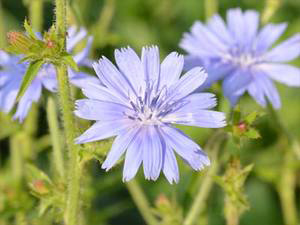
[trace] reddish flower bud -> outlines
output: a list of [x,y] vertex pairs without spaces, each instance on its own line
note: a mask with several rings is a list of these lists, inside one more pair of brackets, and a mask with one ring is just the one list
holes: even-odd
[[33,188],[37,193],[42,194],[46,194],[50,191],[49,190],[46,186],[44,182],[45,181],[39,180],[35,180],[34,182],[33,180],[32,186],[33,184]]
[[247,129],[247,124],[244,122],[240,122],[238,125],[238,127],[241,133],[245,132]]
[[15,50],[16,50],[21,53],[26,53],[28,52],[30,47],[32,44],[33,43],[31,39],[22,33],[21,32],[17,32],[13,31],[14,32],[8,32],[7,35],[8,40],[9,44],[15,48]]

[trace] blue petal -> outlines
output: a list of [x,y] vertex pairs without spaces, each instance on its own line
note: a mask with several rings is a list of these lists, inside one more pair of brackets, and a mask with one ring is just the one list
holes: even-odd
[[4,87],[1,87],[0,94],[0,108],[3,112],[7,113],[12,109],[16,99],[21,82],[21,79],[18,79],[18,77],[13,77],[15,78],[11,80],[7,83],[6,83]]
[[255,38],[256,38],[257,32],[259,25],[259,14],[257,11],[251,10],[246,10],[244,14],[244,18],[245,32],[247,33],[243,34],[243,36],[245,39],[245,43],[249,44],[248,45],[248,49],[251,49],[252,44]]
[[225,24],[223,19],[218,15],[217,14],[213,16],[212,16],[210,20],[208,22],[207,26],[213,31],[216,36],[225,43],[230,45],[233,44],[233,38],[231,34],[228,30]]
[[245,31],[246,27],[245,26],[243,14],[240,8],[235,8],[237,9],[231,9],[227,11],[227,19],[228,29],[232,35],[235,39],[237,44],[245,44]]
[[58,83],[57,85],[56,71],[53,65],[51,64],[46,64],[48,65],[43,65],[43,66],[40,71],[39,71],[37,76],[39,77],[42,83],[45,88],[52,92],[56,92]]
[[205,93],[201,92],[203,93],[195,93],[191,95],[190,95],[182,101],[186,101],[187,103],[184,107],[180,108],[180,111],[183,112],[183,111],[188,112],[194,112],[195,110],[204,109],[209,109],[215,107],[217,104],[217,102],[214,94],[210,93]]
[[186,73],[174,84],[170,87],[170,94],[166,100],[164,101],[175,100],[173,101],[178,100],[188,95],[198,88],[203,84],[207,77],[207,75],[201,67],[195,67]]
[[106,57],[102,57],[102,59],[100,59],[98,64],[96,63],[95,62],[93,66],[100,80],[104,85],[112,91],[113,91],[121,98],[125,101],[127,101],[128,97],[129,94],[132,93],[133,88],[129,82],[123,74],[119,72],[119,71]]
[[106,139],[117,135],[126,130],[130,129],[131,125],[132,127],[132,122],[126,119],[118,119],[120,120],[106,121],[99,121],[94,124],[80,136],[79,137],[75,139],[76,144],[80,144],[88,142],[96,141]]
[[161,65],[160,80],[160,87],[163,88],[164,86],[169,87],[173,84],[178,80],[179,80],[180,75],[181,75],[184,63],[184,59],[183,56],[175,52],[172,52],[163,60]]
[[160,67],[160,63],[159,50],[157,46],[154,46],[150,47],[143,47],[142,51],[142,55],[141,60],[143,65],[146,82],[153,81],[158,85],[159,85]]
[[78,64],[80,64],[87,58],[90,51],[93,40],[93,37],[89,36],[91,37],[88,37],[87,43],[85,47],[81,52],[77,53],[74,57],[74,61]]
[[125,132],[120,133],[114,141],[114,142],[105,160],[102,165],[102,169],[104,169],[107,171],[112,168],[115,163],[116,163],[126,150],[135,137],[137,134],[138,136],[139,129],[134,127],[132,129],[124,131]]
[[267,61],[276,62],[285,62],[290,61],[300,56],[300,34],[297,34],[292,37],[288,39],[272,49],[264,55],[264,57]]
[[161,132],[167,145],[168,145],[178,153],[194,170],[200,170],[204,168],[206,166],[210,165],[210,162],[207,156],[196,143],[186,136],[180,131],[178,129],[167,126],[162,126],[161,128]]
[[299,87],[300,85],[300,69],[296,67],[290,65],[284,64],[264,63],[266,64],[261,64],[256,67],[261,70],[267,75],[271,78],[286,85],[291,86]]
[[14,119],[18,119],[19,121],[20,122],[24,122],[23,121],[27,115],[30,108],[33,102],[37,102],[39,99],[41,95],[42,87],[41,81],[37,78],[33,80],[33,81],[24,94],[20,100],[18,104],[17,110],[13,118]]
[[134,139],[129,146],[126,152],[125,160],[124,164],[123,173],[123,181],[126,182],[132,179],[136,174],[141,164],[143,157],[143,150],[141,147],[141,145],[143,141],[144,136],[144,132],[142,130],[139,135],[136,135]]
[[260,52],[263,52],[272,46],[272,45],[282,34],[285,30],[287,26],[287,24],[286,23],[282,23],[277,25],[271,24],[267,24],[269,25],[264,26],[258,34],[255,42],[256,44],[256,50]]
[[70,83],[80,88],[84,88],[90,83],[98,84],[99,85],[101,84],[100,80],[95,77],[83,72],[75,72],[71,69],[69,67],[68,71],[68,75],[70,80]]
[[172,182],[178,183],[179,179],[179,171],[176,158],[174,153],[172,149],[168,146],[165,149],[163,167],[163,172],[170,184],[174,183]]
[[106,101],[122,104],[130,104],[127,102],[125,102],[121,99],[120,99],[118,95],[115,95],[115,93],[110,91],[111,90],[97,83],[95,83],[87,82],[82,90],[83,94],[87,97],[91,99]]
[[119,50],[115,50],[115,59],[118,66],[121,72],[125,75],[127,79],[133,87],[136,92],[138,93],[141,87],[144,91],[145,85],[145,76],[143,66],[141,61],[137,54],[136,54],[134,50],[129,47],[127,48],[123,48]]
[[[277,90],[273,83],[265,74],[261,73],[260,73],[256,75],[254,80],[254,84],[251,85],[249,90],[250,95],[254,97],[257,101],[257,102],[263,106],[267,105],[266,104],[265,97],[269,100],[275,109],[277,109],[281,107],[281,103],[279,95]],[[253,85],[255,85],[255,88],[252,86]],[[256,92],[253,91],[255,90]]]
[[[82,40],[84,39],[87,34],[87,32],[84,28],[80,28],[80,29],[76,34],[74,31],[74,26],[70,31],[69,37],[67,39],[67,50],[68,52],[72,51],[72,50],[75,46],[77,44]],[[76,31],[76,28],[75,29]]]
[[168,123],[181,124],[189,126],[194,126],[210,128],[218,128],[226,126],[225,115],[224,113],[215,111],[207,110],[195,109],[197,110],[192,111],[192,107],[191,110],[186,109],[185,111],[179,111],[171,113],[166,116],[162,119],[163,122]]
[[149,180],[156,180],[158,177],[162,168],[163,155],[162,154],[164,150],[165,146],[163,142],[162,142],[159,134],[157,131],[155,126],[146,126],[141,129],[145,129],[145,133],[146,133],[141,144],[140,148],[142,149],[143,153],[143,165],[145,178]]
[[232,75],[226,77],[223,82],[223,90],[224,94],[230,101],[232,106],[234,106],[239,98],[244,92],[247,87],[251,82],[252,81],[252,77],[250,73],[250,71],[244,71],[238,70],[231,74]]
[[75,101],[76,109],[74,112],[78,117],[89,120],[111,120],[125,118],[126,116],[125,114],[130,112],[133,111],[129,108],[121,104],[110,102],[98,100],[86,99],[83,99]]

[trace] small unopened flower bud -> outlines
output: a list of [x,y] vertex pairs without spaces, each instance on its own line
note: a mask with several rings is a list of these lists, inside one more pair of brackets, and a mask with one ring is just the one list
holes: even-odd
[[239,130],[242,134],[243,133],[247,130],[247,124],[244,122],[240,122],[238,125]]
[[164,194],[160,194],[157,198],[155,202],[156,207],[159,208],[169,208],[171,204],[169,200]]
[[32,40],[28,37],[22,33],[21,32],[17,32],[13,31],[14,32],[8,32],[7,36],[9,44],[15,48],[15,50],[16,50],[21,53],[26,53],[28,52],[30,47],[32,44]]
[[47,48],[54,48],[55,44],[53,41],[49,40],[48,40],[46,44]]
[[34,182],[32,183],[34,191],[35,191],[40,194],[45,194],[49,193],[49,189],[46,186],[44,182],[45,181],[39,180],[34,180],[36,181],[32,181]]

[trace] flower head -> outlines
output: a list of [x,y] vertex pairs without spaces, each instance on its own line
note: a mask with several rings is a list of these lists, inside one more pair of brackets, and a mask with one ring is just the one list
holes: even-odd
[[[0,50],[0,64],[1,68],[0,73],[0,110],[7,113],[12,109],[24,75],[29,64],[25,62],[19,63],[21,58],[18,56],[10,55]],[[56,68],[51,64],[45,64],[40,70],[37,75],[20,100],[18,104],[14,119],[18,119],[21,123],[26,116],[33,102],[37,102],[41,95],[42,88],[44,87],[50,91],[55,92],[57,89]],[[67,40],[67,51],[72,53],[72,49],[82,40],[87,37],[87,40],[87,46],[80,52],[74,55],[74,59],[78,65],[91,65],[87,58],[92,41],[92,37],[88,37],[87,36],[87,31],[82,28],[77,32],[75,27],[71,27],[68,32],[69,36]],[[70,82],[76,86],[83,87],[86,82],[89,81],[97,82],[97,79],[82,72],[75,72],[69,68],[68,70]]]
[[118,160],[126,152],[123,174],[123,180],[128,181],[134,177],[142,163],[146,179],[156,180],[162,170],[170,183],[178,182],[179,176],[176,158],[173,150],[196,171],[202,169],[210,163],[207,156],[200,147],[172,124],[179,124],[203,127],[216,128],[225,126],[225,117],[223,113],[209,110],[216,105],[216,100],[213,94],[207,93],[193,93],[205,80],[207,76],[201,68],[197,67],[189,71],[180,78],[184,62],[183,56],[179,55],[175,52],[170,54],[160,63],[158,47],[143,47],[141,59],[130,47],[115,51],[115,57],[118,68],[113,65],[107,58],[103,57],[98,62],[94,64],[94,68],[103,86],[91,83],[82,90],[88,99],[76,100],[76,109],[75,113],[78,117],[89,120],[96,120],[95,124],[76,139],[77,144],[105,139],[110,137],[117,136],[107,157],[102,165],[103,169],[109,170]]
[[259,16],[258,12],[252,10],[248,10],[243,13],[240,9],[232,9],[227,12],[227,26],[219,15],[214,15],[205,25],[198,21],[194,23],[190,33],[185,33],[180,45],[188,54],[186,58],[186,67],[189,68],[198,65],[203,65],[207,70],[209,75],[205,85],[206,87],[219,80],[223,79],[223,88],[224,94],[230,101],[232,105],[235,105],[240,97],[247,91],[261,106],[266,106],[267,101],[271,102],[274,108],[280,108],[281,104],[279,95],[272,81],[272,79],[290,86],[300,86],[300,69],[284,63],[297,58],[300,54],[300,34],[298,33],[275,47],[271,48],[276,41],[286,29],[286,24],[267,24],[259,30]]

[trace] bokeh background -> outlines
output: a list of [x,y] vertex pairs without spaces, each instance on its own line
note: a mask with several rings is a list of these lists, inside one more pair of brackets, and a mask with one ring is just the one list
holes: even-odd
[[[160,47],[161,58],[165,57],[168,53],[175,50],[184,53],[178,46],[183,33],[187,31],[196,19],[204,21],[216,9],[223,17],[228,9],[238,7],[245,9],[255,9],[262,13],[268,8],[272,15],[269,20],[275,23],[288,22],[288,27],[281,39],[282,40],[300,31],[300,0],[228,0],[212,1],[190,0],[181,1],[175,0],[71,0],[69,23],[86,27],[94,39],[91,57],[95,60],[104,55],[113,60],[113,52],[115,48],[130,46],[140,52],[142,46],[155,44]],[[241,101],[240,107],[242,112],[247,113],[258,111],[262,116],[254,123],[261,135],[260,139],[250,141],[244,139],[240,148],[231,140],[225,148],[221,149],[221,155],[239,154],[243,165],[255,164],[245,184],[245,191],[250,207],[241,217],[240,225],[280,225],[284,224],[278,192],[278,181],[282,175],[283,155],[287,149],[279,140],[280,132],[266,111],[246,95]],[[122,181],[122,163],[107,173],[102,170],[97,160],[91,160],[87,164],[84,174],[84,186],[83,190],[86,224],[93,225],[103,224],[118,225],[140,225],[145,224]],[[0,113],[0,225],[13,224],[13,218],[16,213],[24,210],[26,216],[27,224],[53,224],[53,215],[50,210],[40,220],[38,216],[39,199],[31,194],[28,181],[24,180],[21,197],[14,198],[15,193],[11,187],[12,176],[10,167],[12,158],[10,151],[10,137],[23,127],[10,119],[10,115]],[[196,172],[181,163],[180,167],[180,182],[176,185],[170,185],[162,175],[156,182],[145,181],[140,170],[138,178],[150,201],[153,209],[163,194],[174,207],[170,213],[179,217],[186,214],[199,186],[199,179],[206,171]],[[34,137],[34,147],[30,153],[22,153],[22,146],[28,142],[21,139],[20,144],[20,154],[29,154],[28,160],[47,173],[49,169],[49,159],[51,152],[45,108],[45,94],[38,107],[38,121],[36,125],[38,130]],[[281,96],[282,106],[278,113],[282,122],[293,135],[300,140],[300,90],[277,84]],[[0,20],[1,46],[5,46],[5,33],[12,30],[22,30],[24,18],[29,16],[28,3],[36,0],[1,0],[1,16]],[[209,197],[205,204],[207,209],[199,218],[199,225],[206,224],[219,225],[225,224],[223,209],[224,203],[224,193],[221,187],[215,184]],[[208,129],[182,127],[182,129],[203,147],[212,131]],[[48,29],[54,20],[53,7],[53,1],[44,0],[42,13],[43,17],[42,26],[44,30]],[[300,214],[300,164],[295,156],[291,164],[297,177],[296,192],[295,200]],[[228,102],[220,96],[220,110],[229,112]],[[226,165],[225,159],[218,174],[223,175]],[[300,59],[292,62],[300,67]]]

